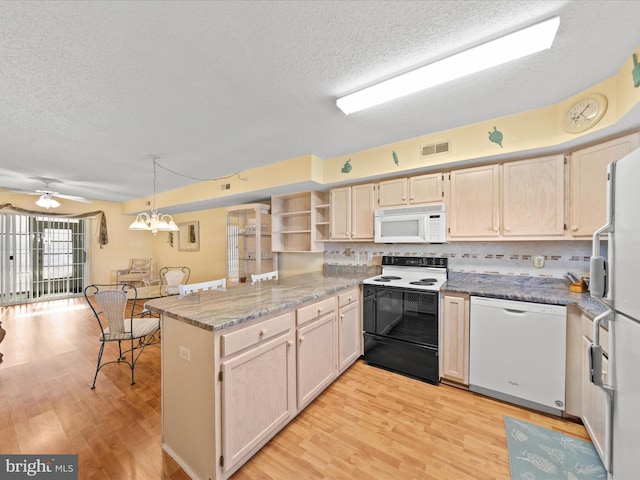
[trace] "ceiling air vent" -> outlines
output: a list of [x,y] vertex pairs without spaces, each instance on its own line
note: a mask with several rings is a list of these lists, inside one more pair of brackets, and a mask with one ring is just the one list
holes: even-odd
[[438,155],[450,153],[451,149],[451,141],[445,141],[437,143],[424,145],[421,146],[420,155],[422,158],[434,155]]

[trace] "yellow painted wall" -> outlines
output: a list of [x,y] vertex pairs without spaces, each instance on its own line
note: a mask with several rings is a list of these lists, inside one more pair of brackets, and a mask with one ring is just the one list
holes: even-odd
[[200,248],[198,252],[187,251],[179,251],[178,234],[174,234],[173,248],[168,242],[169,233],[160,231],[155,238],[150,232],[143,231],[134,233],[152,238],[151,243],[154,262],[157,267],[155,271],[164,266],[188,266],[191,270],[190,283],[216,279],[226,277],[226,212],[224,208],[218,208],[175,215],[173,216],[175,223],[199,221],[200,241]]
[[[156,194],[156,207],[160,210],[164,207],[220,198],[250,192],[265,191],[265,198],[271,197],[269,190],[280,186],[306,182],[322,183],[323,163],[319,158],[313,155],[306,155],[241,172],[229,178],[212,181],[205,181],[192,185]],[[122,212],[130,214],[148,210],[151,197],[144,197],[122,203]],[[222,191],[220,187],[224,184],[230,184],[230,189]]]

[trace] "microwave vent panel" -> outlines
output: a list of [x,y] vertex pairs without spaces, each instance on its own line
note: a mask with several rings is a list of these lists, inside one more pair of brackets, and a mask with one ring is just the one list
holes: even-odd
[[451,141],[449,140],[447,141],[424,145],[421,146],[420,152],[420,156],[423,158],[435,155],[447,154],[451,152]]

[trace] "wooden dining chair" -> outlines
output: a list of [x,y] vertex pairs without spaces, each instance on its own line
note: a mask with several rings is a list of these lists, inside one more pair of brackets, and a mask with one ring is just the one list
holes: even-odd
[[179,297],[182,298],[186,295],[192,293],[201,291],[214,290],[226,290],[226,278],[216,280],[208,281],[198,283],[186,284],[178,285]]

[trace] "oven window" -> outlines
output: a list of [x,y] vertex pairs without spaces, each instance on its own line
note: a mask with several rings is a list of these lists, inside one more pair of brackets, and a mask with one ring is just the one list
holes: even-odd
[[438,294],[434,292],[424,292],[402,289],[382,288],[377,290],[374,329],[373,333],[394,339],[434,346],[438,346]]

